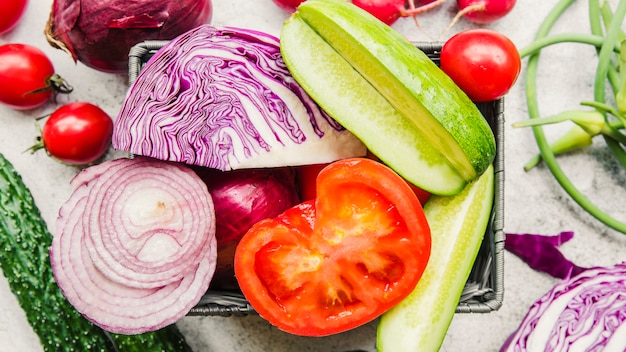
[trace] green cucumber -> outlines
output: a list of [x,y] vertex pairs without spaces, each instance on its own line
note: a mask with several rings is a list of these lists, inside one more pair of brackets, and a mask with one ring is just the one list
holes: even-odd
[[137,335],[124,335],[110,334],[91,323],[70,305],[56,284],[49,259],[49,248],[52,241],[52,237],[29,190],[10,162],[0,153],[0,266],[30,325],[38,336],[43,349],[47,351],[142,351],[192,351],[175,324],[158,331]]
[[453,194],[459,192],[464,186],[466,182],[448,162],[444,156],[428,143],[420,143],[426,138],[416,126],[406,119],[369,83],[360,76],[345,59],[336,54],[335,50],[298,17],[292,17],[283,27],[281,34],[281,51],[286,63],[297,62],[307,69],[292,69],[291,73],[304,89],[323,107],[326,112],[357,137],[379,158],[410,182],[434,194]]
[[422,277],[413,292],[399,304],[381,316],[378,327],[377,342],[378,351],[404,351],[435,352],[439,350],[452,320],[466,282],[468,278],[489,222],[494,200],[494,169],[491,165],[477,180],[467,185],[465,189],[458,194],[450,197],[434,196],[425,204],[424,210],[431,229],[432,246],[430,258]]
[[[302,55],[293,54],[296,50],[311,44],[305,41],[303,33],[298,43],[295,39],[283,43],[283,37],[297,37],[303,25],[291,25],[291,22],[301,21],[334,50],[333,55],[344,59],[359,78],[368,82],[405,119],[422,132],[420,137],[440,152],[465,181],[472,181],[486,170],[495,157],[495,138],[488,123],[476,106],[462,90],[424,53],[399,33],[350,2],[334,0],[316,0],[303,3],[286,23],[281,33],[281,47],[286,64],[296,79],[302,86],[313,86],[318,89],[308,93],[325,109],[335,105],[335,94],[361,94],[347,84],[344,91],[325,91],[324,80],[345,80],[351,83],[353,79],[343,72],[337,72],[333,78],[321,73],[315,82],[298,78],[308,70],[316,72],[329,58],[328,54],[314,53],[308,60]],[[331,114],[336,120],[360,119],[362,123],[367,123],[361,116],[353,114],[336,116]],[[311,61],[318,60],[318,64],[310,68]],[[390,165],[393,169],[398,165]]]

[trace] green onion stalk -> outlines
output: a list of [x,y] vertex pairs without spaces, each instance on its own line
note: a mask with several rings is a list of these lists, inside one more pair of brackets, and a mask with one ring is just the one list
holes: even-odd
[[[626,223],[619,221],[592,203],[570,180],[561,168],[556,159],[556,155],[588,146],[594,136],[602,136],[606,142],[608,149],[622,165],[626,168],[626,152],[623,147],[626,143],[626,137],[621,131],[626,125],[625,113],[626,107],[626,37],[621,30],[621,25],[626,15],[626,0],[621,0],[614,13],[607,3],[600,6],[599,0],[589,0],[589,15],[591,34],[564,33],[551,35],[550,31],[563,14],[575,0],[559,0],[546,17],[538,30],[532,43],[520,50],[520,57],[529,59],[527,63],[525,92],[529,117],[529,121],[515,124],[516,127],[531,127],[533,131],[540,153],[524,166],[527,171],[542,160],[561,186],[584,210],[609,227],[626,235]],[[548,46],[566,42],[572,42],[588,44],[596,47],[598,59],[594,80],[594,101],[580,103],[594,110],[570,110],[554,116],[544,117],[540,115],[536,88],[538,67],[541,49]],[[574,122],[573,126],[567,133],[552,144],[548,143],[542,128],[545,124],[558,123],[567,120]],[[607,80],[611,86],[616,100],[616,108],[607,103],[605,89]],[[618,62],[618,68],[613,64],[614,60]]]

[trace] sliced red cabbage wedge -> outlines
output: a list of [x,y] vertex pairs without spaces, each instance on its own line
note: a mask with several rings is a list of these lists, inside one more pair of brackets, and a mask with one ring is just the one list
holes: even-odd
[[529,351],[554,352],[561,351],[573,352],[577,351],[592,352],[626,352],[626,262],[610,267],[598,267],[590,268],[575,276],[560,282],[532,305],[518,328],[507,340],[500,351],[505,352],[513,351],[520,352]]
[[70,303],[87,318],[107,331],[124,334],[136,334],[159,329],[175,322],[195,306],[208,288],[216,267],[217,252],[213,203],[205,184],[193,171],[184,165],[142,157],[131,159],[123,158],[110,161],[85,169],[71,181],[73,192],[60,209],[50,253],[52,268],[58,285]]
[[238,28],[217,28],[210,25],[202,25],[174,39],[161,48],[146,64],[130,88],[114,126],[113,147],[133,154],[224,170],[322,163],[366,154],[366,148],[357,138],[331,118],[310,98],[289,73],[281,55],[278,38],[258,31]]

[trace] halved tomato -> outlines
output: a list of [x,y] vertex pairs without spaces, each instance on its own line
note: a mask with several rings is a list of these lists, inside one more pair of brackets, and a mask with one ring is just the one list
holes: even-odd
[[301,203],[273,219],[263,220],[253,225],[239,243],[235,256],[235,272],[240,288],[252,306],[261,316],[280,329],[293,334],[307,336],[323,336],[342,332],[362,325],[374,319],[398,303],[414,289],[426,266],[430,253],[431,238],[427,221],[419,201],[406,181],[385,165],[367,158],[354,158],[333,162],[322,170],[317,177],[317,198]]

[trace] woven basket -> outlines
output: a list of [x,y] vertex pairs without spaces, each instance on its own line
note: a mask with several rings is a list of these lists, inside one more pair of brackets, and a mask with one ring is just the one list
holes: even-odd
[[[499,309],[503,303],[504,273],[504,180],[504,103],[503,98],[493,102],[477,103],[478,107],[488,121],[496,137],[496,145],[497,151],[494,163],[495,175],[495,197],[490,222],[480,249],[456,310],[457,313],[488,313]],[[243,316],[256,313],[240,291],[219,291],[209,290],[195,307],[191,309],[188,315],[193,316]],[[144,41],[134,46],[129,53],[129,83],[132,84],[145,64],[155,52],[165,45],[168,41]],[[434,62],[438,64],[442,43],[416,43],[417,47],[427,54]]]

